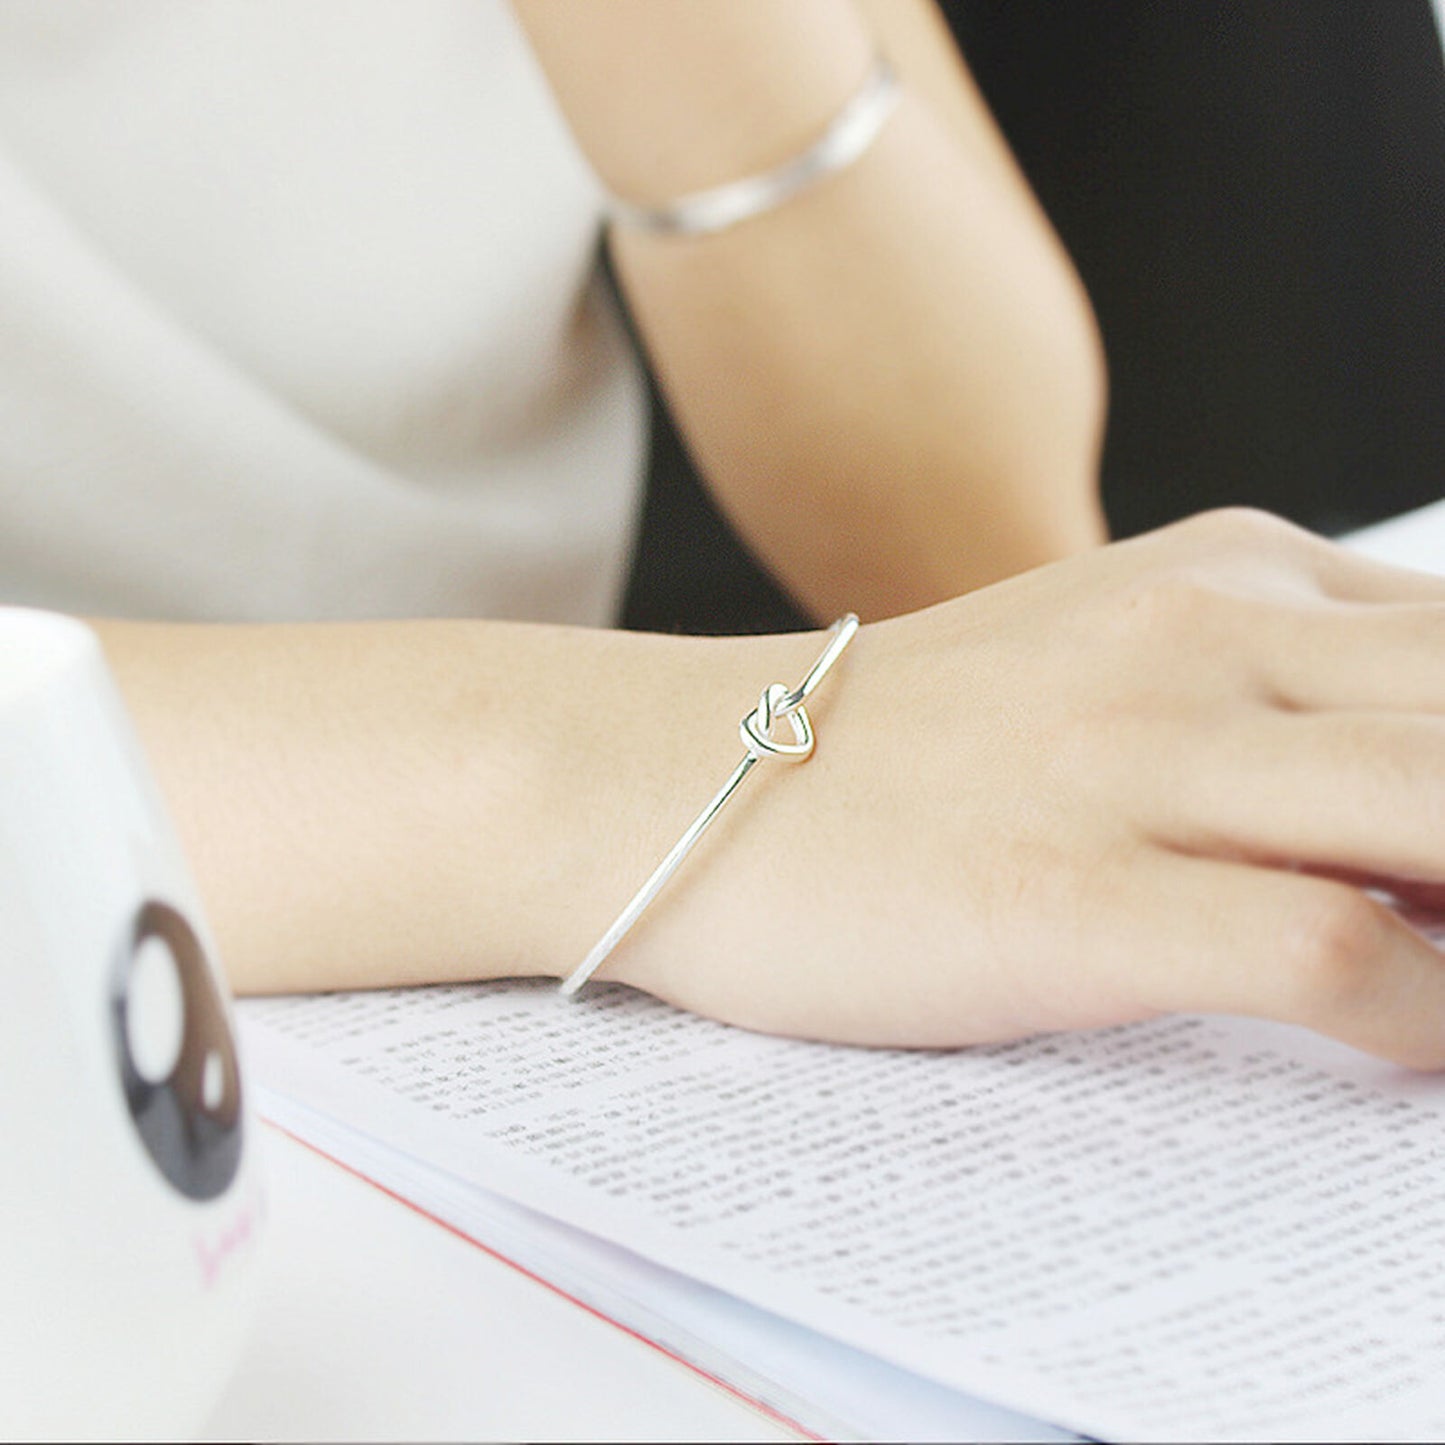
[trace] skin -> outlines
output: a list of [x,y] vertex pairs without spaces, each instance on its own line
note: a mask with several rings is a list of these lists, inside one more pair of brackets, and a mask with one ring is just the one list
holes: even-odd
[[[813,760],[752,781],[602,973],[751,1028],[872,1044],[948,1046],[1197,1008],[1297,1020],[1411,1066],[1445,1065],[1445,972],[1436,953],[1361,885],[1385,880],[1419,903],[1445,886],[1445,584],[1363,562],[1267,517],[1221,514],[1102,549],[1094,484],[1104,392],[1097,337],[1078,286],[926,5],[770,0],[518,0],[518,12],[587,156],[616,193],[651,202],[769,166],[809,141],[857,85],[876,42],[898,62],[909,96],[866,158],[775,212],[695,244],[617,234],[617,263],[686,433],[718,498],[794,593],[822,617],[850,606],[872,619],[810,705],[820,741]],[[97,623],[187,843],[233,983],[242,990],[306,989],[569,972],[739,758],[736,721],[770,680],[793,685],[818,651],[820,635],[693,640],[477,621],[232,627]]]
[[[1425,941],[1361,888],[1327,875],[1415,880],[1400,889],[1426,901],[1445,883],[1445,582],[1368,563],[1270,517],[1223,512],[1036,571],[945,604],[864,628],[810,705],[819,739],[814,758],[749,785],[601,973],[746,1027],[869,1044],[951,1046],[1186,1009],[1296,1020],[1409,1066],[1445,1065],[1445,963]],[[106,624],[103,637],[179,817],[229,966],[240,988],[282,989],[569,972],[740,756],[734,723],[770,679],[793,685],[816,654],[822,635],[696,640],[465,622],[242,629]]]
[[618,228],[611,238],[618,269],[678,422],[718,502],[773,571],[821,622],[850,609],[867,619],[917,608],[1099,543],[1105,536],[1095,488],[1105,399],[1104,365],[1094,320],[1076,274],[1019,174],[931,4],[897,0],[856,7],[845,0],[610,0],[606,5],[520,0],[515,6],[586,156],[613,193],[647,204],[771,167],[809,145],[859,85],[876,46],[889,54],[906,87],[903,101],[865,157],[782,207],[717,236],[682,242]]

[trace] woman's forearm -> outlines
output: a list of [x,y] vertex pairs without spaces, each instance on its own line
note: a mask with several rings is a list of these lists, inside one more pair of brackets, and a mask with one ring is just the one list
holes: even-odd
[[[857,1043],[939,1047],[1113,1023],[1170,1010],[1243,1012],[1302,1022],[1406,1064],[1445,1066],[1445,968],[1440,954],[1355,879],[1436,908],[1445,894],[1445,674],[1439,664],[1445,581],[1378,567],[1268,518],[1221,514],[1093,552],[928,610],[863,628],[810,704],[818,747],[801,766],[767,761],[604,966],[601,974],[737,1025]],[[233,981],[242,989],[310,988],[570,972],[740,759],[738,721],[769,682],[792,688],[819,651],[819,636],[684,639],[512,624],[444,622],[235,628],[102,624],[102,638],[181,827]]]
[[675,413],[716,496],[773,570],[820,619],[849,606],[869,616],[915,608],[1097,542],[1104,534],[1095,487],[1105,399],[1104,365],[1091,312],[1074,272],[998,139],[986,110],[923,7],[898,0],[865,8],[840,0],[794,4],[635,0],[603,7],[523,0],[517,6],[582,145],[609,186],[630,199],[651,202],[766,168],[807,145],[862,79],[875,42],[890,51],[904,80],[905,99],[862,159],[772,212],[713,237],[681,241],[618,229],[613,240],[620,270]]
[[695,640],[516,624],[442,622],[236,627],[104,622],[96,625],[183,835],[230,977],[240,991],[306,989],[562,972],[572,968],[736,757],[737,735],[726,706],[745,711],[771,664],[783,679],[808,659],[806,639]]

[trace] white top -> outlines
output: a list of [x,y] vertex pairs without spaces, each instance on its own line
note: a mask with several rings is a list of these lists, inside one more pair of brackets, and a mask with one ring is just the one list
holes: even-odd
[[253,619],[479,614],[596,623],[613,619],[623,580],[642,468],[645,416],[637,367],[596,280],[600,195],[503,0],[8,0],[0,9],[0,602],[142,616]]

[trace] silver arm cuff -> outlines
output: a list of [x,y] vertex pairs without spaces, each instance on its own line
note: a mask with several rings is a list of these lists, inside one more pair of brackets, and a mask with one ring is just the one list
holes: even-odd
[[610,206],[610,219],[628,227],[660,235],[698,236],[716,233],[781,206],[822,179],[850,166],[870,148],[901,97],[897,76],[886,59],[877,57],[859,89],[838,113],[817,141],[804,151],[767,172],[692,193],[656,207],[639,206],[614,198]]

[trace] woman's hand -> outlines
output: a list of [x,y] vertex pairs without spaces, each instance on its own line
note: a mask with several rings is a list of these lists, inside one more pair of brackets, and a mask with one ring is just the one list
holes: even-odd
[[[809,703],[819,743],[803,766],[764,762],[601,971],[697,1010],[760,1029],[875,1044],[949,1046],[1182,1010],[1231,1011],[1296,1020],[1408,1065],[1445,1066],[1445,959],[1360,885],[1386,882],[1413,904],[1445,897],[1445,581],[1375,565],[1266,516],[1222,512],[1056,564],[925,611],[864,628]],[[819,649],[816,636],[694,639],[500,623],[428,622],[243,628],[107,623],[99,628],[187,843],[233,984],[242,989],[310,989],[570,972],[740,757],[735,722],[771,680],[794,685]]]
[[1387,906],[1346,880],[1405,880],[1396,891],[1425,900],[1445,879],[1445,581],[1372,564],[1262,514],[1217,513],[1022,576],[955,602],[864,629],[810,705],[820,741],[804,767],[766,764],[602,972],[707,1013],[760,1029],[876,1044],[952,1046],[1046,1030],[1102,1025],[1174,1010],[1234,1012],[1298,1021],[1410,1066],[1445,1066],[1445,960]]

